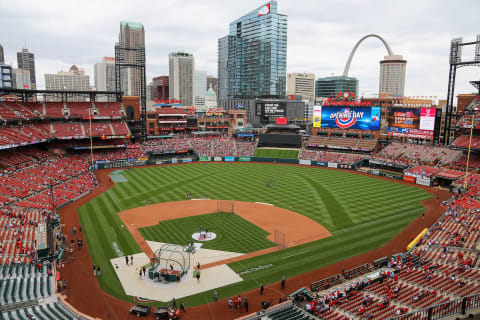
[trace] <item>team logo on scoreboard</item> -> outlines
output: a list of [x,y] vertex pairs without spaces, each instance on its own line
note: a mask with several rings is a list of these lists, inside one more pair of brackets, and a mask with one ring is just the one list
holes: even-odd
[[363,118],[364,112],[358,112],[354,111],[349,108],[345,108],[335,113],[330,114],[330,119],[334,118],[336,123],[339,128],[343,128],[344,129],[352,127],[356,122],[358,117],[359,118]]

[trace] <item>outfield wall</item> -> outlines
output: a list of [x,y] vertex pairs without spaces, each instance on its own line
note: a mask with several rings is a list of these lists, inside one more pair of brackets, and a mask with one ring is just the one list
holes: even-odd
[[190,157],[186,158],[175,158],[151,161],[150,159],[139,161],[131,159],[126,159],[113,161],[103,160],[95,162],[94,167],[95,170],[109,168],[122,168],[135,167],[149,165],[174,164],[194,162],[254,162],[277,163],[309,165],[323,167],[347,169],[351,169],[354,167],[350,164],[344,164],[333,162],[316,161],[300,159],[277,158],[257,157],[248,157],[244,156],[236,157],[218,157],[202,156],[196,160]]

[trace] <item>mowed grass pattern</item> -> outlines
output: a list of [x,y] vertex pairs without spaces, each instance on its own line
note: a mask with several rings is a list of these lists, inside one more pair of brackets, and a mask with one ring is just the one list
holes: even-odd
[[[79,208],[79,215],[93,262],[102,267],[102,276],[98,279],[102,288],[109,293],[122,299],[133,302],[131,297],[126,296],[109,261],[117,255],[139,253],[140,248],[126,228],[123,227],[117,212],[145,205],[150,198],[152,203],[185,200],[185,193],[190,192],[194,198],[205,198],[270,203],[278,207],[289,209],[294,205],[296,211],[322,224],[332,233],[332,237],[266,255],[237,262],[230,265],[237,273],[263,265],[273,265],[265,270],[248,273],[242,282],[218,289],[221,298],[258,287],[261,282],[265,284],[280,280],[282,276],[291,277],[366,252],[384,245],[424,211],[419,201],[430,198],[431,194],[424,190],[346,171],[327,170],[315,167],[245,163],[231,163],[198,163],[183,165],[141,168],[122,172],[129,182],[121,183]],[[211,301],[212,291],[185,298],[186,305],[204,304]],[[275,180],[275,187],[265,187],[265,180]]]
[[279,149],[278,149],[257,148],[254,154],[255,158],[256,157],[277,158],[298,159],[299,150]]
[[275,246],[275,244],[267,239],[268,232],[249,222],[237,215],[230,213],[212,213],[197,216],[161,221],[158,225],[139,229],[143,237],[147,240],[184,245],[193,240],[191,235],[197,231],[200,226],[204,227],[208,227],[209,231],[214,232],[216,236],[215,240],[206,241],[202,241],[202,248],[242,253],[247,253]]

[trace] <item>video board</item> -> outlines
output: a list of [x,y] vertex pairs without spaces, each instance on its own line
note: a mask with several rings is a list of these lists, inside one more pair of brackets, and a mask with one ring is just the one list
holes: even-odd
[[430,140],[433,139],[433,135],[435,124],[436,108],[412,108],[394,107],[389,110],[388,117],[388,135],[394,136],[426,139]]
[[281,117],[285,117],[286,115],[286,103],[284,102],[257,102],[256,105],[256,115],[259,116],[268,116]]
[[[323,128],[346,129],[375,130],[380,130],[380,125],[381,111],[380,107],[364,107],[342,106],[323,106],[319,108],[314,108],[314,113],[313,126]],[[318,118],[318,114],[320,114],[320,119]]]

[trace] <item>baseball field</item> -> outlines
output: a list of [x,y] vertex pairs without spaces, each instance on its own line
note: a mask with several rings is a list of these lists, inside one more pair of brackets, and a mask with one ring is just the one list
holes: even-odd
[[[423,212],[425,208],[418,202],[432,197],[430,193],[417,188],[350,172],[299,166],[246,163],[193,163],[195,164],[140,168],[117,173],[126,179],[78,209],[80,219],[93,263],[102,267],[102,276],[98,280],[103,290],[112,295],[126,301],[133,302],[133,298],[126,295],[109,260],[127,254],[139,253],[141,249],[120,218],[118,213],[126,210],[157,203],[185,200],[187,192],[194,198],[203,198],[268,203],[280,208],[292,210],[311,219],[326,228],[333,236],[263,255],[230,263],[229,267],[242,276],[243,281],[217,289],[222,297],[250,290],[280,280],[282,276],[291,277],[361,254],[384,245]],[[273,246],[264,230],[239,217],[212,213],[188,218],[173,219],[139,230],[147,240],[178,242],[185,245],[198,224],[212,226],[218,235],[213,248],[242,253],[254,251]],[[185,302],[190,306],[203,304],[211,300],[212,290],[184,298]],[[235,226],[237,234],[233,233],[229,224]]]

